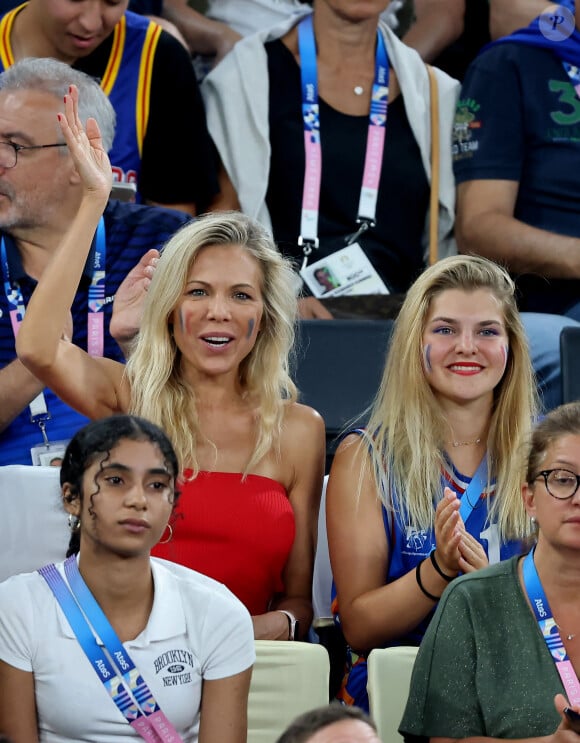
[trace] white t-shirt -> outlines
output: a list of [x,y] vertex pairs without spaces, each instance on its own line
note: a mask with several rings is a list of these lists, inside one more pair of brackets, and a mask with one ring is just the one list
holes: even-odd
[[[256,659],[252,623],[248,612],[238,599],[220,583],[182,566],[153,558],[151,562],[155,587],[154,602],[148,624],[141,635],[123,644],[163,711],[186,743],[196,743],[198,736],[202,679],[212,680],[232,676],[250,667]],[[36,572],[15,576],[0,584],[0,659],[16,668],[34,673],[35,689],[40,741],[50,743],[122,743],[141,739],[118,710],[91,666],[45,580]],[[64,577],[62,562],[57,567]]]

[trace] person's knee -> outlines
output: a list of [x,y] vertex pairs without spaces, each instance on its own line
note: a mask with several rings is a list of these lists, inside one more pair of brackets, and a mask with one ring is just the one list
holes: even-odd
[[[547,411],[561,404],[562,400],[560,341],[560,333],[565,326],[580,326],[580,322],[568,316],[543,313],[531,313],[523,312],[521,316],[529,343],[532,363],[537,376],[539,391],[543,408]],[[580,318],[580,304],[579,306],[579,320]]]

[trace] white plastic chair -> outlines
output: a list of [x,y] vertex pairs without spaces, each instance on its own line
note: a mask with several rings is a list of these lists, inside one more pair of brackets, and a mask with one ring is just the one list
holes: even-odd
[[67,518],[61,503],[59,479],[59,469],[54,467],[40,467],[20,465],[0,466],[0,581],[19,573],[33,571],[50,562],[58,562],[64,559],[70,536],[67,524]]
[[332,623],[331,600],[332,572],[330,563],[326,524],[325,505],[328,474],[324,478],[319,512],[317,546],[314,565],[312,594],[313,608],[313,626],[316,627],[325,622]]
[[313,708],[328,704],[329,692],[329,661],[326,649],[320,645],[302,642],[294,642],[255,640],[257,658],[252,675],[248,704],[248,732],[247,743],[273,743],[296,716]]
[[384,743],[402,743],[403,738],[397,731],[403,715],[408,696],[412,671],[418,648],[405,646],[372,650],[367,659],[368,671],[367,692],[368,690],[370,712],[376,724],[379,736]]

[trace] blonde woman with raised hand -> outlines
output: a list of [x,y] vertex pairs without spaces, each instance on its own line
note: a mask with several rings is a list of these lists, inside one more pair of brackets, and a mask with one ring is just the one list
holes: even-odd
[[535,386],[524,333],[515,303],[513,283],[505,271],[485,258],[458,256],[442,260],[424,272],[410,289],[396,323],[381,385],[366,428],[346,437],[339,447],[331,470],[327,500],[328,539],[340,622],[350,648],[345,682],[339,695],[347,702],[366,707],[366,653],[374,647],[402,644],[418,645],[443,590],[459,573],[470,572],[519,552],[530,528],[520,496],[518,455],[536,414]]
[[59,121],[80,176],[79,187],[84,191],[81,206],[30,303],[18,337],[17,350],[23,363],[70,405],[91,418],[127,411],[146,417],[164,428],[173,440],[184,472],[183,496],[174,522],[154,554],[172,559],[223,582],[243,601],[253,616],[256,638],[291,639],[305,635],[312,617],[311,590],[317,516],[324,465],[324,424],[316,411],[296,403],[296,390],[287,373],[296,309],[291,268],[279,254],[266,232],[256,223],[237,213],[207,215],[178,232],[163,251],[147,294],[142,324],[127,367],[107,359],[95,359],[59,337],[90,246],[90,242],[111,184],[110,166],[95,122],[88,120],[85,130],[77,116],[77,92],[72,86]]

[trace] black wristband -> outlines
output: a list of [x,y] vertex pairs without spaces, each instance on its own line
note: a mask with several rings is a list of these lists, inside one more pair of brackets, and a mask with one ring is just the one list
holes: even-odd
[[457,576],[451,576],[443,572],[438,564],[436,560],[435,553],[434,549],[430,554],[430,559],[433,566],[437,573],[447,582],[451,582]]
[[426,590],[422,583],[420,572],[420,568],[424,561],[424,560],[417,564],[415,571],[416,580],[419,587],[421,591],[426,597],[435,602],[439,602],[440,596],[436,596],[432,594]]

